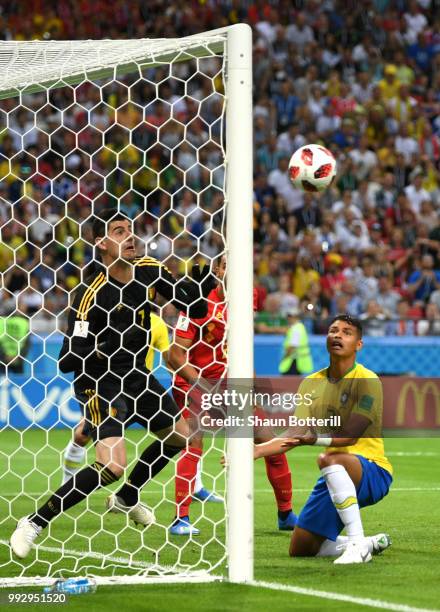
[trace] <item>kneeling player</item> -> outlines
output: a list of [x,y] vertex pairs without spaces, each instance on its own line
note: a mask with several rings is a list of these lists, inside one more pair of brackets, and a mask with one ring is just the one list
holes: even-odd
[[[356,352],[362,348],[362,328],[359,321],[346,315],[340,315],[333,320],[328,331],[327,347],[330,357],[329,367],[315,373],[304,380],[299,389],[304,401],[295,414],[300,417],[307,416],[317,418],[340,417],[341,425],[339,429],[325,435],[317,435],[314,431],[299,428],[288,433],[290,438],[276,439],[254,448],[256,458],[277,452],[281,453],[300,445],[314,445],[327,447],[326,451],[318,456],[318,465],[322,474],[299,516],[291,541],[289,552],[292,557],[307,556],[336,556],[343,553],[335,560],[335,564],[364,563],[370,561],[373,555],[383,551],[391,542],[387,534],[365,537],[359,508],[377,503],[388,493],[392,480],[392,467],[384,453],[383,440],[381,436],[383,399],[381,383],[377,375],[356,362]],[[339,535],[345,527],[346,536]],[[305,408],[306,401],[311,404]]]
[[[183,415],[190,423],[190,429],[193,433],[189,448],[183,451],[177,463],[176,486],[176,519],[169,531],[174,535],[197,535],[200,531],[189,522],[189,510],[194,492],[194,485],[197,471],[203,451],[203,436],[198,429],[197,416],[192,414],[187,405],[190,390],[198,379],[203,378],[209,382],[220,381],[226,374],[226,321],[227,315],[223,284],[226,267],[226,258],[222,256],[218,258],[215,273],[219,281],[208,296],[208,314],[202,319],[191,319],[181,314],[176,326],[174,342],[169,349],[169,366],[177,372],[174,381],[174,398],[183,411]],[[285,455],[266,456],[266,469],[269,480],[274,490],[278,508],[278,526],[280,530],[292,530],[295,524],[296,517],[292,511],[292,487],[290,470]],[[271,439],[269,434],[264,437],[259,433],[260,441]]]

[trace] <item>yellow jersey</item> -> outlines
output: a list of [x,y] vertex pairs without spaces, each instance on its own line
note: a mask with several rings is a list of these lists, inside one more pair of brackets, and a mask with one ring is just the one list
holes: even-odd
[[[367,418],[370,422],[365,431],[355,444],[347,447],[328,447],[325,452],[343,452],[360,455],[374,462],[392,474],[392,467],[385,455],[382,431],[383,395],[382,384],[378,376],[372,371],[359,364],[355,363],[352,369],[345,374],[343,378],[337,381],[331,381],[328,377],[328,369],[326,368],[312,374],[303,380],[298,391],[301,395],[310,394],[308,401],[312,403],[308,406],[303,402],[294,413],[299,419],[308,416],[320,419],[335,417],[340,417],[340,426],[343,428],[352,414],[358,414]],[[332,433],[327,428],[327,433]]]
[[150,346],[146,356],[145,363],[147,370],[152,371],[154,366],[154,355],[156,350],[162,353],[168,350],[170,345],[167,325],[165,323],[159,316],[152,312],[150,315],[151,325]]
[[379,81],[378,85],[381,91],[383,99],[389,100],[398,96],[399,91],[401,84],[399,80],[394,78],[393,82],[389,83],[385,78]]

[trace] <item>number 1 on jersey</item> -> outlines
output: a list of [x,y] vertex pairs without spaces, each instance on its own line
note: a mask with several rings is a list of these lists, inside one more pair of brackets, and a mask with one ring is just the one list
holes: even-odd
[[143,329],[146,326],[144,325],[145,319],[145,309],[140,309],[142,310],[137,311],[137,313],[140,317],[140,324]]

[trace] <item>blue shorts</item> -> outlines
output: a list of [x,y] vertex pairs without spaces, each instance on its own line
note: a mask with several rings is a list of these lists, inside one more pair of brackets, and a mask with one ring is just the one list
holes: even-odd
[[[344,526],[331,499],[325,480],[322,476],[317,482],[298,518],[297,526],[331,540],[335,541]],[[362,464],[362,478],[357,488],[358,505],[362,508],[379,502],[388,492],[392,482],[392,476],[388,471],[362,456],[356,455]]]

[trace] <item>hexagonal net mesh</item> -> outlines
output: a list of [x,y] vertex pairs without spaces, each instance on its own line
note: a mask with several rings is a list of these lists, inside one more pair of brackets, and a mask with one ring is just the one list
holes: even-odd
[[[200,289],[204,281],[189,278],[194,264],[214,264],[225,250],[225,147],[224,138],[225,94],[225,35],[169,41],[86,41],[59,43],[2,43],[0,93],[0,293],[0,463],[0,576],[13,580],[90,574],[103,577],[162,575],[221,569],[225,561],[225,477],[222,465],[223,439],[205,435],[203,452],[193,455],[200,471],[195,481],[186,456],[176,485],[176,466],[186,450],[180,451],[177,418],[173,422],[172,377],[166,367],[168,343],[177,330],[184,363],[191,366],[194,354],[209,349],[216,376],[223,376],[226,366],[220,347],[224,347],[226,330],[209,321],[223,317],[221,290],[215,306],[200,323],[200,312],[183,310],[197,301],[193,283]],[[31,546],[19,540],[14,554],[8,543],[19,519],[28,516],[34,527],[44,527]],[[109,495],[131,487],[141,491],[137,513],[108,511],[125,501],[121,496],[108,503]],[[170,530],[176,516],[188,516],[199,534],[175,535]],[[111,207],[121,214],[112,220],[104,212]],[[206,497],[206,490],[217,496],[201,502],[191,496]],[[123,437],[126,458],[114,440]],[[191,385],[179,382],[183,397]],[[138,529],[132,519],[150,524]],[[96,216],[104,219],[104,231],[96,222]],[[80,495],[72,503],[72,490]],[[160,431],[161,442],[152,434]]]

